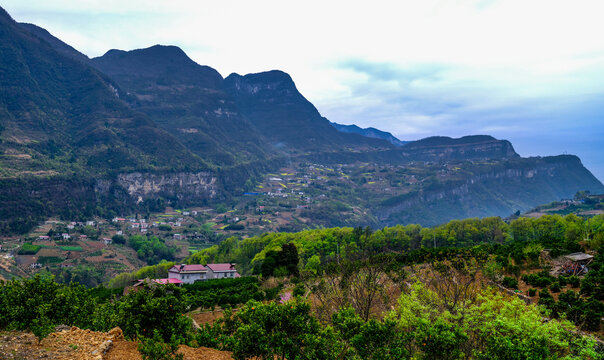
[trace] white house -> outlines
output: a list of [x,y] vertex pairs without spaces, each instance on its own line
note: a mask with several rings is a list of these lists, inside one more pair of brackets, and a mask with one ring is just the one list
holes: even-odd
[[235,264],[225,263],[227,264],[207,264],[206,266],[198,264],[190,265],[183,264],[174,266],[168,270],[168,278],[182,281],[183,283],[190,284],[196,281],[202,281],[223,278],[236,278],[240,277],[235,268]]
[[183,283],[190,284],[194,283],[196,281],[203,281],[207,279],[207,269],[205,266],[197,264],[188,265],[184,264],[176,265],[168,270],[168,279],[176,279],[182,281]]
[[206,266],[208,270],[208,274],[207,275],[208,279],[229,278],[233,278],[240,277],[235,268],[235,264],[229,263],[223,263],[221,264],[207,264]]

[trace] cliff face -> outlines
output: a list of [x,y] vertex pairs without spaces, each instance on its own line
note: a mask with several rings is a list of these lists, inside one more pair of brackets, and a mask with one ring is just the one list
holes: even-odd
[[572,197],[577,191],[589,190],[595,193],[604,193],[604,187],[581,163],[576,156],[561,156],[541,158],[514,158],[496,165],[490,171],[487,167],[479,173],[460,181],[446,183],[386,201],[382,206],[375,211],[381,225],[388,226],[400,223],[419,223],[425,225],[435,225],[454,219],[491,216],[507,216],[518,210],[523,211],[530,209],[534,203],[547,203],[558,199]]
[[448,137],[432,137],[412,142],[401,147],[402,155],[415,161],[429,161],[434,162],[450,160],[491,159],[502,159],[519,157],[510,142],[506,140],[499,140],[489,136],[478,135],[476,136],[468,136],[457,139],[453,139]]
[[174,198],[183,198],[187,197],[200,201],[214,198],[217,194],[218,188],[217,178],[207,172],[189,173],[157,174],[149,173],[137,173],[119,174],[115,183],[126,190],[129,195],[139,201],[156,198],[160,196]]

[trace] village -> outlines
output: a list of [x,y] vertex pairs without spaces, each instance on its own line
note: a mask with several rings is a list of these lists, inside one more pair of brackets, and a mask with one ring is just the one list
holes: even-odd
[[[435,179],[454,179],[460,169],[454,162],[442,165],[402,166],[390,165],[384,166],[368,163],[330,166],[308,163],[299,163],[264,176],[227,204],[182,209],[166,208],[162,213],[126,214],[108,219],[97,218],[80,221],[49,219],[25,236],[4,238],[0,247],[0,277],[5,279],[45,272],[65,277],[65,281],[72,280],[76,273],[91,285],[103,282],[120,273],[135,270],[163,259],[177,262],[200,250],[213,246],[230,236],[244,238],[268,232],[293,232],[323,226],[379,226],[371,215],[372,206],[389,198],[415,191]],[[604,211],[586,205],[586,200],[568,200],[532,211],[527,217],[576,209],[584,211],[586,215],[599,214]],[[161,248],[154,257],[143,249],[134,249],[128,239],[136,236],[157,239]],[[587,203],[600,201],[589,194]]]

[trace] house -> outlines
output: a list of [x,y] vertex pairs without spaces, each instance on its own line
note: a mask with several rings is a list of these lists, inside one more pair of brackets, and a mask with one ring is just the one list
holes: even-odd
[[93,221],[87,221],[86,224],[86,226],[94,226],[95,224],[95,222]]
[[566,260],[559,271],[561,274],[572,275],[580,275],[584,274],[588,272],[588,265],[590,265],[593,260],[593,256],[588,254],[577,252],[579,253],[574,253],[563,256]]
[[240,277],[235,268],[235,264],[231,263],[222,263],[220,264],[207,264],[206,267],[208,270],[208,276],[207,274],[208,279],[231,278],[235,278]]
[[40,240],[50,240],[50,237],[48,236],[42,235],[37,238]]
[[87,235],[81,235],[79,236],[80,240],[86,240],[87,239]]
[[62,233],[61,235],[64,240],[68,240],[70,237],[71,236],[67,233]]
[[132,223],[131,227],[134,228],[140,228],[140,223]]
[[180,234],[173,234],[173,239],[176,240],[184,240],[186,237],[184,235]]
[[110,238],[103,238],[102,240],[104,244],[104,245],[108,245],[112,243],[112,239]]
[[198,264],[193,264],[189,265],[185,264],[176,265],[168,270],[168,279],[175,279],[181,281],[186,284],[191,284],[197,281],[203,281],[207,280],[207,276],[208,270],[205,266]]
[[75,224],[68,224],[67,227],[67,229],[73,230],[75,228]]

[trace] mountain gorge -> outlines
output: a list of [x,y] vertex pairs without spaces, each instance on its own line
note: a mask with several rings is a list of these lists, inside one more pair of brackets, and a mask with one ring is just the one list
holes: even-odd
[[[232,74],[225,78],[213,68],[196,64],[179,47],[158,45],[133,51],[112,50],[92,60],[36,25],[16,23],[5,11],[0,10],[0,212],[2,233],[17,232],[49,216],[73,217],[98,215],[107,217],[125,213],[157,210],[169,204],[176,207],[222,203],[234,205],[234,198],[249,190],[270,172],[304,163],[315,163],[327,166],[373,164],[387,172],[397,167],[388,181],[397,189],[391,193],[383,191],[367,207],[367,222],[377,225],[414,222],[439,223],[455,217],[503,215],[571,195],[580,190],[604,193],[604,186],[574,157],[521,158],[508,141],[486,136],[470,136],[457,139],[436,137],[405,143],[381,131],[339,131],[300,93],[290,75],[278,70],[246,75]],[[361,198],[374,196],[368,184],[347,182]],[[323,194],[327,199],[339,201],[337,185],[327,184]]]

